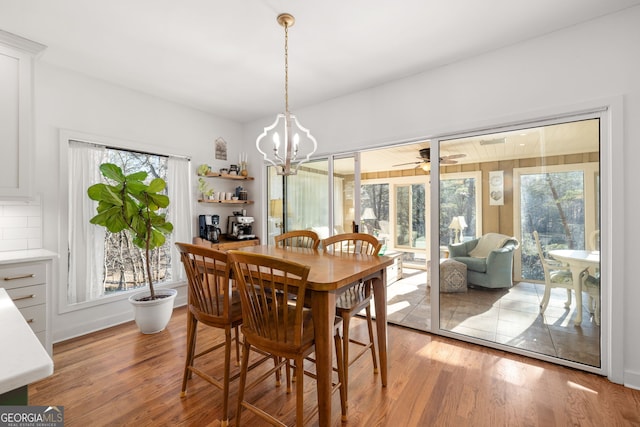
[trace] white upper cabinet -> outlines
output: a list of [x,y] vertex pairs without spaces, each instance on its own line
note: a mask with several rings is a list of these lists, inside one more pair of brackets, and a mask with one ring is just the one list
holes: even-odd
[[7,198],[26,198],[31,196],[31,169],[33,150],[33,68],[35,56],[45,48],[45,46],[4,31],[0,30],[0,145],[1,149],[0,162],[0,197]]

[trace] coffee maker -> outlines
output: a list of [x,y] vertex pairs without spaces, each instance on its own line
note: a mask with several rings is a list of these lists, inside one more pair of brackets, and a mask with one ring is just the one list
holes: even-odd
[[199,237],[203,239],[207,240],[213,243],[218,243],[221,233],[219,226],[219,215],[199,215]]
[[234,215],[228,217],[228,222],[227,237],[231,239],[240,240],[254,239],[255,237],[252,231],[252,224],[255,218],[243,215],[242,216],[242,212],[234,212]]

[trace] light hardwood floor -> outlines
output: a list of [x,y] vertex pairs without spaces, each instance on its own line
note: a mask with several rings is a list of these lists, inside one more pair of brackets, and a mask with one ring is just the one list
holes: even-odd
[[[333,425],[370,426],[640,426],[640,391],[614,384],[602,377],[503,352],[395,326],[389,326],[389,386],[383,389],[377,375],[373,376],[370,359],[362,358],[350,368],[349,421],[341,424],[338,396],[334,396]],[[221,415],[220,391],[196,376],[190,381],[186,399],[179,396],[186,345],[186,308],[177,308],[167,329],[156,335],[141,335],[132,322],[54,345],[55,375],[29,386],[30,405],[64,405],[65,426],[216,426]],[[295,421],[295,393],[285,394],[285,387],[276,388],[266,380],[263,387],[253,391],[252,395],[261,400],[269,411],[278,411],[289,424]],[[205,328],[199,334],[204,344],[220,339],[220,332]],[[308,379],[305,383],[307,403],[312,407],[315,399],[315,383]],[[354,319],[355,334],[365,335],[367,327],[363,319]],[[207,368],[220,370],[222,357],[213,354]],[[263,425],[244,411],[243,424],[250,426]],[[237,383],[233,383],[231,400],[235,400]]]

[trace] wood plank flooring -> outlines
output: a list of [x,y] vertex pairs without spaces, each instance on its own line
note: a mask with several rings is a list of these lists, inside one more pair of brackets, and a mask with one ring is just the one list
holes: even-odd
[[[362,358],[351,367],[348,422],[341,424],[338,395],[333,396],[333,425],[362,426],[640,426],[640,391],[613,384],[603,377],[495,350],[394,326],[389,326],[389,386],[382,389],[378,375],[373,374],[370,359]],[[66,426],[217,426],[221,417],[221,392],[198,377],[190,380],[187,397],[179,398],[186,343],[186,310],[177,307],[167,330],[155,335],[141,335],[132,322],[54,345],[55,375],[29,386],[30,405],[64,405]],[[285,388],[266,381],[263,387],[253,390],[249,395],[260,401],[269,412],[277,412],[288,423],[295,422],[295,393],[286,394]],[[199,337],[202,345],[221,339],[220,331],[202,328]],[[305,401],[309,407],[315,405],[315,382],[308,378],[305,382]],[[214,353],[203,367],[220,373],[222,355]],[[355,336],[366,334],[366,325],[362,319],[354,319]],[[242,424],[252,426],[263,425],[244,410]],[[232,383],[231,396],[234,416],[237,383]]]

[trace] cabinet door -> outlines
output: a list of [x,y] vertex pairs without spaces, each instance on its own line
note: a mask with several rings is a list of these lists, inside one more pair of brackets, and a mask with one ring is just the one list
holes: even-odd
[[31,71],[32,57],[28,54],[0,45],[0,139],[3,154],[0,158],[0,196],[17,197],[29,197],[29,172],[30,158],[29,160],[32,132],[32,113],[31,96],[32,80]]

